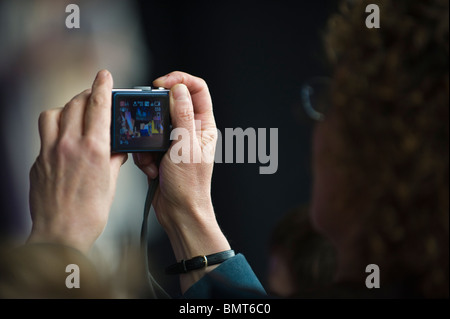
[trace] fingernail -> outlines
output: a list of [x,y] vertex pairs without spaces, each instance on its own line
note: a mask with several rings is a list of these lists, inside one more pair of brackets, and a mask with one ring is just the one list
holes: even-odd
[[183,84],[177,84],[177,85],[173,87],[171,91],[172,93],[173,98],[176,100],[183,100],[188,99],[189,95],[189,93],[187,87]]
[[100,70],[97,74],[96,79],[99,79],[105,77],[109,75],[109,71],[105,70]]

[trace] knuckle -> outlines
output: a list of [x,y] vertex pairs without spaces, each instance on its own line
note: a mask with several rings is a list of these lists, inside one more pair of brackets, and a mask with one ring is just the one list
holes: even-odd
[[101,143],[98,139],[92,136],[88,136],[86,137],[85,137],[83,142],[84,146],[84,151],[88,154],[93,158],[99,158],[104,157],[104,156],[109,154],[107,145],[104,144],[106,143]]
[[46,123],[53,118],[53,116],[61,111],[60,107],[56,109],[52,109],[46,110],[40,113],[38,121],[39,124],[41,125]]
[[83,96],[77,95],[68,102],[67,105],[76,105],[81,104],[82,100],[83,100]]
[[49,110],[48,110],[41,112],[39,116],[38,123],[39,123],[39,127],[40,126],[46,125],[44,124],[49,120],[50,116]]
[[99,146],[98,140],[91,136],[88,136],[84,138],[84,148],[89,152],[96,152],[98,149],[100,145]]
[[[109,146],[102,143],[97,138],[88,136],[81,139],[77,139],[70,136],[66,136],[61,137],[54,150],[57,162],[67,162],[76,163],[80,160],[87,161],[92,164],[100,164],[104,163],[104,159],[109,158],[110,154]],[[49,155],[41,154],[43,160],[44,158]]]
[[95,94],[91,94],[90,100],[91,104],[98,106],[102,106],[106,103],[106,99],[102,94],[94,93]]
[[178,108],[176,112],[177,118],[183,121],[189,121],[189,122],[194,120],[194,114],[193,110],[189,107],[187,106],[182,107]]
[[70,106],[71,105],[76,105],[84,103],[87,99],[90,92],[90,90],[88,89],[86,90],[85,90],[79,94],[73,97],[66,105],[66,107]]
[[71,157],[75,155],[77,150],[77,145],[76,141],[72,138],[66,135],[62,137],[61,137],[57,144],[56,149],[57,155],[60,157],[67,158]]
[[184,82],[185,80],[185,76],[188,75],[184,72],[180,71],[174,71],[170,73],[169,72],[169,76],[174,77],[178,79],[180,79],[181,82]]
[[193,87],[191,91],[191,94],[196,94],[205,92],[209,92],[209,89],[207,83],[203,78],[195,77],[194,76],[194,80],[196,84]]
[[202,78],[197,77],[199,84],[199,86],[203,89],[207,88],[208,86],[206,81]]

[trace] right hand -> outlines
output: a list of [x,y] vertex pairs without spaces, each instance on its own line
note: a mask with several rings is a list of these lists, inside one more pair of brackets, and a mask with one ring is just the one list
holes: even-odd
[[[175,163],[171,160],[170,153],[175,144],[183,141],[174,141],[168,151],[162,158],[158,168],[158,154],[152,153],[139,153],[133,155],[135,163],[147,176],[149,181],[156,178],[159,173],[160,183],[154,198],[153,203],[158,220],[169,236],[177,261],[194,257],[200,255],[206,255],[230,249],[228,242],[218,226],[215,216],[210,194],[214,155],[217,138],[217,131],[212,108],[212,103],[208,88],[204,80],[182,72],[173,72],[163,77],[159,78],[153,82],[154,86],[170,88],[170,111],[173,128],[183,128],[188,131],[191,139],[190,144],[190,163]],[[215,266],[205,269],[194,271],[181,276],[181,287],[183,292]],[[194,154],[202,154],[202,159],[200,163],[193,163]]]

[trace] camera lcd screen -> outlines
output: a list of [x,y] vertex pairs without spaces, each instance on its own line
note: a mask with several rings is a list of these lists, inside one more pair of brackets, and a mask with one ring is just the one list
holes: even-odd
[[125,92],[115,92],[113,95],[113,105],[112,114],[113,118],[112,125],[112,152],[132,152],[155,151],[165,151],[169,148],[170,142],[170,133],[171,127],[169,113],[169,98],[167,92],[135,92],[131,93]]

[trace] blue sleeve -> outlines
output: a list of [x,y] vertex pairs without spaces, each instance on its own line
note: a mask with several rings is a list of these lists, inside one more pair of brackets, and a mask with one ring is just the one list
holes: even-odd
[[182,297],[189,299],[217,299],[240,298],[266,298],[266,293],[263,287],[245,258],[242,254],[239,254],[227,260],[215,269],[206,275],[188,289]]

